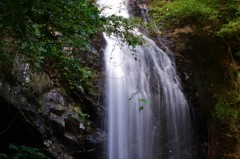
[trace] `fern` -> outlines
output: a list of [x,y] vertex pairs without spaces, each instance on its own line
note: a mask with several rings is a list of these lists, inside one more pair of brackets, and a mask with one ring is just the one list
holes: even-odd
[[39,149],[31,147],[25,146],[26,145],[21,146],[17,146],[13,144],[9,144],[9,148],[15,151],[16,153],[12,155],[11,159],[50,159],[42,153]]

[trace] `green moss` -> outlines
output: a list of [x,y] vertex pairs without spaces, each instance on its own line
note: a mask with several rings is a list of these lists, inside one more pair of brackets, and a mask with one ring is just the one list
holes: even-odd
[[235,99],[232,97],[228,99],[223,100],[225,99],[219,99],[219,100],[215,107],[214,112],[215,117],[217,117],[222,123],[233,122],[237,122],[240,118],[240,112],[239,107],[235,106],[239,103],[233,100]]
[[197,24],[203,23],[209,21],[214,20],[217,18],[218,14],[218,10],[215,9],[210,7],[207,3],[203,3],[202,1],[192,0],[180,0],[176,1],[168,2],[163,3],[162,2],[160,6],[153,7],[150,11],[152,18],[158,22],[163,22],[166,24],[170,23],[170,25],[176,25],[181,23],[184,21]]
[[[153,1],[152,7],[150,11],[152,17],[155,22],[161,25],[165,25],[167,27],[172,27],[170,28],[178,27],[184,25],[193,25],[199,30],[203,30],[216,36],[220,36],[224,38],[233,37],[239,37],[240,28],[239,27],[239,20],[240,16],[239,5],[237,1],[233,0],[224,0],[220,1],[216,0],[176,0],[171,2],[161,1]],[[240,39],[236,39],[239,41]]]
[[240,18],[236,19],[238,20],[228,22],[228,23],[223,25],[219,31],[217,32],[218,36],[230,38],[228,39],[239,39],[240,35]]

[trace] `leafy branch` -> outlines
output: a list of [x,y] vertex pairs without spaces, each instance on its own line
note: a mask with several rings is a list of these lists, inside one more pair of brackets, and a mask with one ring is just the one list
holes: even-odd
[[[139,96],[139,101],[141,105],[140,107],[139,105],[139,111],[141,111],[145,108],[143,107],[149,104],[149,102],[147,99],[143,98],[140,98]],[[132,93],[130,97],[129,96],[128,101],[132,100],[135,96],[139,94],[138,90],[137,92]]]

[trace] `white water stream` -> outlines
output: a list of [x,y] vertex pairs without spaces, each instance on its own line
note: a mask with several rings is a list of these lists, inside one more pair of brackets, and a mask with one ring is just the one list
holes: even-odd
[[[164,51],[159,48],[151,39],[144,37],[147,42],[145,45],[136,47],[136,52],[132,52],[127,45],[119,45],[116,38],[105,36],[107,42],[105,52],[106,86],[106,94],[108,145],[107,159],[191,159],[191,134],[188,107],[185,97],[181,90],[180,82],[176,73],[175,64]],[[99,5],[109,6],[109,8],[105,9],[103,14],[111,15],[112,14],[119,15],[128,18],[129,16],[125,3],[121,0],[99,0]]]

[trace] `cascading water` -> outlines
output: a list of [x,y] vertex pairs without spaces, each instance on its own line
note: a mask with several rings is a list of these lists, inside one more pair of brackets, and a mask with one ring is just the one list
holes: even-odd
[[[107,159],[191,159],[191,135],[188,109],[188,105],[182,92],[179,80],[176,72],[174,63],[164,51],[159,48],[151,39],[144,37],[146,44],[142,46],[137,46],[135,53],[126,45],[119,45],[116,38],[112,36],[111,37],[105,36],[107,43],[105,51],[106,83],[106,95],[108,135],[108,148]],[[109,6],[109,8],[105,9],[105,14],[116,14],[128,18],[129,15],[123,1],[116,2],[116,0],[100,0],[98,4]]]

